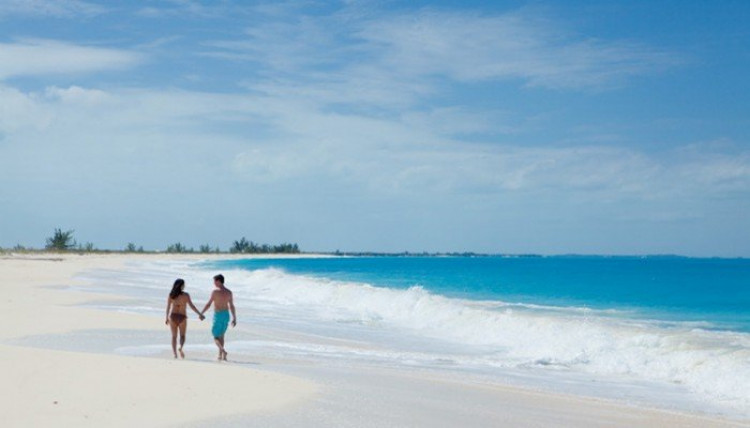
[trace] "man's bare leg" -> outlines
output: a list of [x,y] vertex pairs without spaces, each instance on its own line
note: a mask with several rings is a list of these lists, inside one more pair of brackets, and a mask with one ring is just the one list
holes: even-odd
[[223,335],[222,337],[216,338],[215,337],[215,342],[219,350],[218,359],[220,362],[223,358],[224,353],[225,355],[224,346],[223,348],[224,344]]
[[227,360],[227,353],[224,346],[224,337],[223,335],[220,339],[221,344],[222,346],[221,350],[222,354],[223,354],[221,359],[225,361]]

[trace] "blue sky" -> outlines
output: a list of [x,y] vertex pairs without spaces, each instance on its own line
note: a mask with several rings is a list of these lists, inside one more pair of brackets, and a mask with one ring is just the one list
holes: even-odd
[[1,0],[0,15],[0,246],[41,246],[54,228],[75,229],[76,239],[105,248],[122,248],[128,241],[156,250],[178,241],[191,246],[207,243],[225,248],[242,235],[259,242],[297,241],[304,250],[461,251],[524,253],[679,254],[702,256],[750,256],[750,44],[750,3],[743,1],[621,1],[371,2],[202,2],[185,0],[125,2]]

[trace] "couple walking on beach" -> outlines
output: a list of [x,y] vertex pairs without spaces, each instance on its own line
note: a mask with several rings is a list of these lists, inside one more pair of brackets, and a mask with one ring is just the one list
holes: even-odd
[[[232,327],[236,326],[236,315],[232,292],[224,286],[224,276],[220,274],[213,277],[215,287],[208,301],[202,311],[198,311],[188,293],[184,292],[185,282],[182,278],[175,280],[167,301],[167,307],[166,311],[167,317],[165,323],[170,327],[172,335],[171,342],[174,358],[178,358],[178,351],[181,358],[184,358],[183,347],[186,339],[187,319],[186,309],[188,305],[197,314],[202,322],[205,318],[204,314],[213,303],[214,309],[214,315],[212,329],[212,334],[219,351],[218,360],[227,361],[227,353],[224,347],[224,336],[229,324],[231,310],[232,319],[231,323]],[[177,334],[178,330],[180,335],[180,345],[177,349]]]

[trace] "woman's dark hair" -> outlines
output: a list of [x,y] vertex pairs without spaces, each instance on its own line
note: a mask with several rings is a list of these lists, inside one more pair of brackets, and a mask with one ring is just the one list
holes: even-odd
[[169,295],[171,299],[175,299],[176,298],[183,293],[182,288],[186,282],[182,279],[176,279],[174,283],[171,291]]

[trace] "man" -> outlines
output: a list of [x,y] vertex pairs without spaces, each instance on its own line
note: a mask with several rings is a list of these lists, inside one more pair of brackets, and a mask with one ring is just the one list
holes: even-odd
[[232,327],[236,327],[236,315],[232,292],[224,286],[224,276],[220,274],[213,277],[215,288],[212,293],[210,299],[205,306],[201,314],[205,313],[213,302],[214,305],[214,314],[212,330],[212,334],[219,351],[218,360],[227,361],[227,353],[224,347],[224,336],[229,324],[229,311],[231,310],[232,319],[231,323]]

